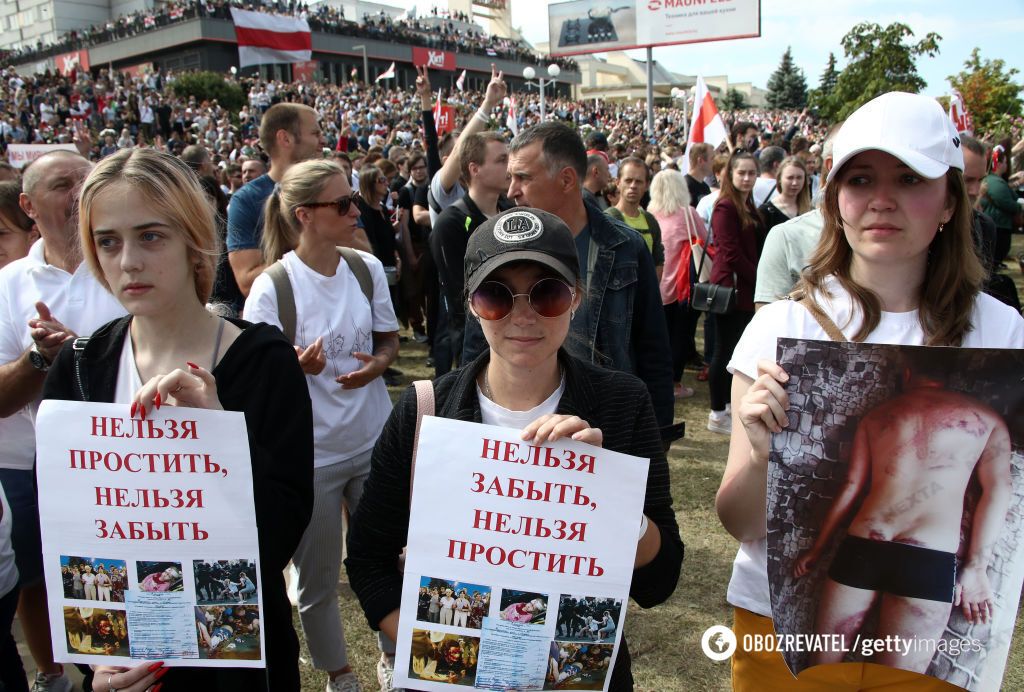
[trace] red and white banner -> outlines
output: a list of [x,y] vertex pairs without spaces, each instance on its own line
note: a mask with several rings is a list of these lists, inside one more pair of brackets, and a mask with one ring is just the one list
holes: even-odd
[[311,33],[307,20],[298,17],[248,11],[231,8],[239,50],[239,67],[263,64],[304,62],[311,59],[312,47]]
[[415,66],[426,66],[431,69],[435,69],[451,71],[455,70],[455,54],[447,51],[418,47],[412,47],[412,60]]
[[79,50],[56,56],[55,60],[57,68],[61,75],[68,76],[75,70],[81,70],[88,71],[90,68],[88,50]]
[[961,94],[957,89],[951,90],[949,115],[956,127],[958,132],[970,135],[973,135],[973,124],[972,119],[967,109]]
[[456,81],[456,86],[460,92],[464,91],[464,84],[467,73],[467,70],[464,69],[461,74]]
[[314,81],[316,71],[319,66],[319,61],[310,60],[292,64],[292,73],[293,81],[300,82],[310,82]]
[[513,134],[513,136],[518,136],[518,125],[516,101],[514,96],[510,98],[508,112],[506,120],[506,125]]
[[60,150],[78,152],[74,144],[9,144],[7,148],[9,162],[15,169],[20,169],[27,165],[36,159],[50,152]]
[[396,73],[396,67],[395,62],[392,62],[388,69],[383,73],[378,76],[375,80],[375,83],[385,79],[390,79],[395,77]]
[[693,112],[688,140],[684,157],[679,162],[680,169],[683,173],[687,173],[689,162],[689,151],[694,143],[706,143],[716,147],[726,139],[726,128],[712,97],[702,77],[698,76],[694,87]]

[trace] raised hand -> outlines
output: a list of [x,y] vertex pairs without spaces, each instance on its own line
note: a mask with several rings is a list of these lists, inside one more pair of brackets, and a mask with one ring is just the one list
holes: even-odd
[[66,327],[52,315],[47,305],[40,301],[35,304],[37,312],[37,317],[28,321],[31,337],[35,343],[35,347],[48,362],[53,362],[63,343],[67,340],[77,336],[74,332]]
[[492,74],[491,79],[487,86],[484,101],[482,107],[488,111],[496,107],[502,103],[507,93],[507,86],[503,79],[503,72],[497,70],[494,64],[491,64]]

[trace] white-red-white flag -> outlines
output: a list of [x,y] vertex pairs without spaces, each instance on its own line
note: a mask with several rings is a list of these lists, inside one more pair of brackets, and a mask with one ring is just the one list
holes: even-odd
[[973,124],[972,119],[967,109],[961,94],[957,89],[951,89],[949,116],[959,132],[968,135],[973,135]]
[[464,91],[464,82],[468,71],[464,69],[461,74],[456,81],[456,86],[460,92]]
[[513,136],[517,136],[519,128],[518,124],[516,103],[515,96],[510,97],[509,103],[508,114],[506,120],[506,124],[508,128],[513,134]]
[[376,82],[386,79],[394,78],[396,74],[396,67],[395,62],[392,62],[388,69],[383,73],[378,76],[375,81]]
[[240,67],[273,63],[289,63],[302,62],[311,60],[312,46],[311,33],[307,20],[302,18],[230,8],[239,47],[239,59]]
[[439,89],[435,103],[434,113],[435,125],[439,122],[441,117],[443,106],[442,94],[443,90]]
[[680,170],[684,173],[688,170],[690,149],[694,143],[707,143],[716,147],[726,139],[726,128],[711,94],[701,76],[698,75],[694,89],[693,112],[688,140],[684,157],[679,163]]

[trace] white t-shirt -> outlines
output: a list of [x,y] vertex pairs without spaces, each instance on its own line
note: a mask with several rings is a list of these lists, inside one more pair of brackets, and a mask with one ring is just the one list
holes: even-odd
[[759,208],[775,191],[777,187],[777,181],[773,178],[758,177],[755,181],[754,187],[752,193],[754,200],[755,206]]
[[130,403],[143,384],[135,361],[132,340],[130,333],[126,333],[119,361],[113,403],[126,404]]
[[12,516],[10,507],[3,490],[2,484],[0,484],[0,597],[7,595],[17,584],[19,575],[16,565],[11,537],[12,527]]
[[[125,314],[125,310],[108,291],[99,284],[84,262],[71,274],[44,261],[44,241],[40,240],[32,245],[27,256],[15,261],[0,269],[0,364],[7,364],[19,358],[33,344],[27,323],[38,315],[34,304],[39,301],[45,302],[54,317],[78,335],[87,336],[105,323]],[[34,432],[34,414],[37,402],[6,418],[0,419],[0,468],[30,470],[33,466],[35,445]]]
[[[375,443],[393,406],[381,377],[360,388],[345,390],[334,378],[363,368],[363,363],[352,356],[352,352],[373,353],[373,332],[394,332],[399,329],[381,262],[371,254],[358,251],[372,274],[374,299],[372,309],[347,263],[340,256],[335,276],[326,277],[311,269],[292,252],[287,253],[282,259],[294,293],[296,308],[296,343],[304,348],[322,336],[327,365],[319,375],[306,375],[311,399],[314,423],[314,467],[322,467],[349,459],[371,449]],[[281,327],[276,293],[270,276],[264,273],[256,278],[244,307],[243,318],[251,322],[263,322]]]
[[[753,379],[757,378],[756,362],[761,359],[776,360],[777,337],[828,340],[828,336],[804,306],[789,300],[781,300],[766,305],[757,312],[742,336],[727,367],[730,373],[739,372]],[[772,616],[767,571],[767,544],[765,538],[741,544],[735,559],[727,596],[728,603],[764,616]],[[985,294],[978,294],[970,321],[974,327],[963,339],[963,348],[1024,348],[1024,318],[1013,309]],[[924,345],[924,334],[919,321],[918,311],[901,313],[882,313],[878,326],[866,337],[865,342],[898,345]],[[848,337],[855,334],[862,319],[859,310],[848,323],[854,308],[849,295],[835,279],[829,279],[825,286],[832,296],[831,300],[818,296],[816,302]]]
[[555,413],[565,388],[565,380],[563,375],[558,388],[545,400],[535,407],[527,411],[513,411],[499,405],[484,395],[477,385],[477,393],[481,410],[481,422],[485,424],[520,430],[524,428],[542,415]]
[[[448,192],[444,191],[441,183],[440,174],[435,174],[430,182],[430,194],[442,211],[456,202],[464,196],[466,192],[461,183],[457,181]],[[436,221],[440,212],[435,212],[433,208],[429,208],[430,219],[432,226]]]
[[704,221],[707,228],[711,230],[711,220],[714,204],[720,193],[720,189],[712,189],[710,193],[699,200],[696,209],[697,212]]

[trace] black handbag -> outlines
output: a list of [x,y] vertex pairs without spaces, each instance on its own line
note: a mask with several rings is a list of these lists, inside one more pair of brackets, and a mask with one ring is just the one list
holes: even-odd
[[[692,308],[698,311],[716,314],[729,314],[735,309],[737,297],[735,288],[709,282],[695,282],[692,288],[690,304]],[[695,276],[699,277],[709,253],[703,252]]]

